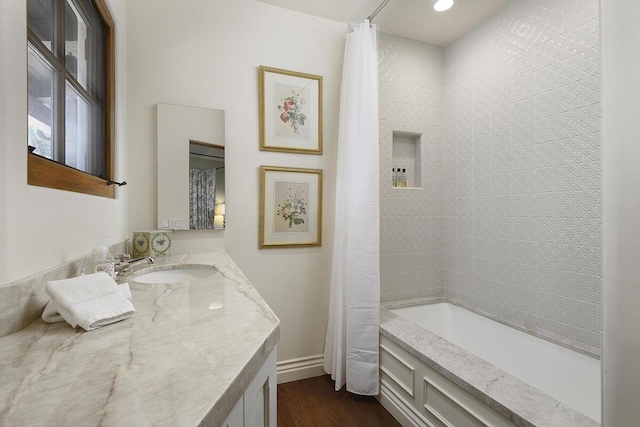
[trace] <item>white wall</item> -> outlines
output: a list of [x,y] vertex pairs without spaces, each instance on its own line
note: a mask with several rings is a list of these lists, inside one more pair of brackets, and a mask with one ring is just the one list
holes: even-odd
[[[281,320],[281,339],[277,353],[281,361],[322,354],[327,317],[332,240],[338,107],[344,45],[347,25],[289,11],[252,0],[191,0],[187,2],[138,0],[127,3],[128,47],[128,130],[129,233],[139,229],[156,228],[156,133],[155,104],[159,102],[223,109],[226,113],[226,197],[227,229],[223,231],[194,231],[174,232],[174,252],[207,251],[226,249]],[[261,65],[322,75],[324,79],[324,156],[259,152],[258,127],[258,69]],[[324,170],[323,245],[319,248],[258,250],[259,165],[269,165],[319,168]]]
[[637,425],[640,415],[640,336],[637,329],[640,324],[640,163],[640,130],[637,117],[640,84],[637,79],[640,74],[639,34],[637,20],[640,15],[640,4],[634,0],[601,1],[603,129],[603,248],[604,281],[603,302],[603,388],[604,404],[603,415],[604,425],[608,427]]
[[[116,200],[27,185],[27,65],[26,42],[26,0],[0,1],[0,62],[1,66],[0,87],[0,285],[19,279],[83,255],[89,252],[98,238],[104,238],[107,243],[114,243],[124,238],[126,225],[126,187],[116,190]],[[116,25],[116,144],[117,180],[125,179],[126,159],[124,150],[126,122],[126,30],[124,10],[124,0],[106,0]]]

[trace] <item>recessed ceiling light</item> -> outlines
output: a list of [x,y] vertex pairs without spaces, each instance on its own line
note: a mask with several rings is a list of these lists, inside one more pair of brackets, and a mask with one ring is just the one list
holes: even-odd
[[433,2],[433,6],[434,10],[440,12],[445,11],[449,9],[455,4],[456,0],[434,0]]

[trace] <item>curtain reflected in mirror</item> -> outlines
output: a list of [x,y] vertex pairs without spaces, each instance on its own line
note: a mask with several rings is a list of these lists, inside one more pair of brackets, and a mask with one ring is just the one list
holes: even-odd
[[190,169],[190,184],[189,188],[190,194],[190,229],[212,229],[215,203],[216,169]]
[[190,140],[189,145],[189,229],[205,229],[224,228],[224,212],[221,220],[220,215],[220,206],[224,206],[224,147],[197,141]]

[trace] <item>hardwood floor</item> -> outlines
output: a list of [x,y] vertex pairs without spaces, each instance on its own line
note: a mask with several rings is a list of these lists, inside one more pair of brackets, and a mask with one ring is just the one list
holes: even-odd
[[329,375],[317,377],[278,385],[277,390],[278,427],[322,427],[326,426],[347,427],[395,427],[400,425],[384,408],[374,397],[367,397],[355,395],[347,392],[344,387],[338,392],[334,392],[334,384]]

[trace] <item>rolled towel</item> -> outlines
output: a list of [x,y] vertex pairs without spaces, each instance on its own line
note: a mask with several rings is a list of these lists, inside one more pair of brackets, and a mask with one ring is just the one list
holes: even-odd
[[52,298],[45,308],[42,315],[43,321],[50,323],[66,320],[74,328],[79,326],[88,331],[125,319],[135,312],[131,299],[131,293],[128,284],[118,285],[107,273],[102,272],[73,278],[48,282],[45,288],[47,292]]

